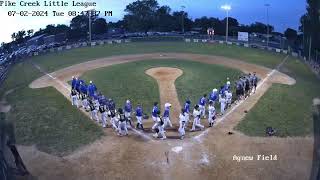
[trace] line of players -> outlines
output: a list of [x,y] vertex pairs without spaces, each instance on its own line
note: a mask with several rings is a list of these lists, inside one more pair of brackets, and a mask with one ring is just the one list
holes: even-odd
[[[104,128],[108,126],[108,118],[110,122],[110,126],[121,136],[128,135],[128,129],[134,128],[134,123],[131,116],[134,114],[137,120],[136,129],[144,130],[143,123],[144,119],[147,119],[147,115],[143,111],[141,104],[138,104],[134,112],[130,100],[126,100],[124,107],[116,109],[115,103],[111,98],[109,99],[100,93],[97,93],[97,89],[91,80],[88,86],[84,81],[74,77],[72,77],[72,86],[71,95],[72,105],[83,108],[88,112],[90,112],[90,116],[92,120],[96,120],[99,124],[101,122]],[[206,105],[208,105],[207,109],[208,113],[208,121],[209,127],[213,126],[215,122],[216,116],[223,116],[227,108],[231,107],[232,99],[231,85],[228,77],[227,83],[220,87],[220,90],[214,88],[207,99],[206,93],[199,100],[198,104],[195,105],[192,114],[191,111],[191,101],[187,99],[184,106],[181,110],[179,117],[179,127],[178,131],[181,139],[183,139],[185,135],[187,126],[191,123],[190,116],[194,117],[190,131],[203,130],[205,126],[201,124],[201,119],[206,117]],[[165,107],[163,115],[161,116],[157,101],[155,102],[151,113],[154,124],[151,129],[156,133],[152,136],[156,138],[166,139],[165,129],[172,126],[170,118],[170,110],[172,105],[169,103],[165,103]],[[258,80],[256,73],[250,74],[241,77],[235,82],[236,96],[235,103],[247,98],[251,93],[255,93]],[[215,105],[220,103],[220,114],[216,113]],[[100,119],[98,114],[98,113],[100,113]]]

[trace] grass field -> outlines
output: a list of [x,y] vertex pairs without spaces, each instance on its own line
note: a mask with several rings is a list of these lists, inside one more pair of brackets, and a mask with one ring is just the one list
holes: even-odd
[[243,121],[241,121],[237,128],[235,128],[251,136],[265,136],[265,128],[269,126],[276,128],[278,132],[278,136],[284,137],[285,136],[300,136],[311,135],[313,131],[312,106],[312,99],[320,96],[320,83],[314,74],[310,71],[306,65],[294,58],[290,58],[282,67],[280,70],[296,79],[296,84],[292,86],[275,84],[271,87],[250,112]]
[[33,61],[45,68],[49,73],[58,69],[82,62],[98,58],[110,56],[114,55],[137,54],[145,53],[162,52],[182,52],[186,53],[207,54],[223,56],[242,60],[247,62],[261,65],[272,68],[279,64],[284,57],[284,55],[280,54],[272,53],[261,50],[241,47],[237,46],[228,46],[219,44],[209,45],[211,44],[195,43],[171,42],[142,42],[138,43],[118,44],[99,46],[92,48],[82,48],[70,50],[66,52],[60,53],[55,53],[44,56],[33,57]]
[[79,112],[76,108],[71,106],[69,102],[57,91],[53,88],[31,89],[28,86],[35,78],[41,76],[38,70],[32,66],[29,62],[24,62],[16,65],[10,72],[8,78],[3,85],[4,88],[0,91],[5,91],[11,89],[16,89],[6,97],[6,99],[12,107],[10,112],[8,113],[7,118],[15,123],[15,129],[17,144],[30,145],[34,144],[42,151],[58,155],[64,155],[73,151],[82,145],[92,142],[103,135],[102,129],[87,118],[84,114]]
[[152,107],[154,101],[159,102],[159,92],[157,83],[153,78],[143,73],[148,69],[155,67],[175,67],[183,70],[184,74],[176,80],[176,88],[179,96],[180,104],[183,106],[186,99],[189,97],[193,104],[198,103],[199,98],[205,93],[209,94],[213,88],[217,88],[226,82],[228,76],[232,82],[242,73],[240,71],[228,68],[218,65],[212,65],[189,61],[177,60],[154,60],[150,61],[142,61],[123,64],[110,66],[111,67],[102,68],[85,73],[82,78],[88,82],[92,79],[94,81],[100,91],[105,95],[113,98],[118,105],[123,106],[126,99],[130,99],[135,107],[140,102],[143,106],[146,114],[150,114]]
[[[17,140],[19,144],[35,144],[43,151],[61,155],[69,153],[81,145],[90,143],[102,135],[102,129],[92,123],[77,110],[71,107],[68,101],[61,96],[55,89],[49,88],[34,90],[29,89],[28,85],[35,79],[43,75],[27,61],[16,65],[11,69],[8,77],[0,89],[0,95],[11,89],[16,89],[13,93],[8,95],[7,100],[13,106],[8,116],[9,120],[15,121]],[[297,80],[297,84],[293,86],[274,85],[262,98],[239,125],[237,129],[249,135],[256,136],[264,136],[265,126],[271,126],[277,128],[280,136],[303,136],[312,134],[312,111],[311,107],[312,99],[320,96],[319,82],[308,68],[301,63],[292,58],[280,69]],[[203,54],[209,54],[229,57],[273,68],[280,63],[284,56],[259,50],[234,46],[199,44],[192,43],[188,44],[176,42],[149,43],[137,43],[106,45],[101,47],[76,49],[61,53],[57,53],[32,58],[31,60],[51,72],[55,70],[92,59],[114,55],[159,52],[185,52]],[[105,88],[104,93],[118,98],[118,89],[135,87],[134,81],[127,82],[129,86],[123,82],[110,88],[111,83],[116,81],[108,77],[110,84],[105,81],[94,79],[97,73],[109,73],[113,71],[121,72],[117,77],[120,82],[127,77],[132,79],[147,76],[141,71],[156,64],[138,62],[133,64],[123,64],[110,69],[101,69],[84,74],[86,79],[93,79],[97,82],[101,81],[101,89]],[[200,72],[196,66],[190,64],[178,67],[189,73],[177,80],[176,84],[180,101],[184,101],[185,97],[190,95],[193,102],[197,101],[200,95],[211,90],[217,79],[209,83],[204,77],[208,71]],[[157,88],[151,87],[155,82],[146,77],[144,86],[138,88],[142,89],[148,85],[151,92],[157,93]],[[135,76],[127,74],[120,70],[121,65],[133,68],[129,73],[138,72]],[[198,83],[199,89],[195,89],[187,82],[191,79],[195,79]],[[142,102],[148,105],[150,101],[158,99],[158,94],[148,94],[152,100]],[[126,97],[120,97],[117,101],[121,104]],[[206,65],[201,68],[205,69],[217,68]],[[158,62],[165,66],[167,62]],[[221,71],[221,77],[226,76]],[[139,92],[133,91],[139,97]],[[172,63],[167,65],[178,66]]]

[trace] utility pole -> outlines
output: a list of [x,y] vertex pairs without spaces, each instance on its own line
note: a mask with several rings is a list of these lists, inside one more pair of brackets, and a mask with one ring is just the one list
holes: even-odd
[[92,30],[91,27],[91,10],[88,11],[89,21],[89,41],[91,47],[92,38],[91,35]]
[[185,31],[184,26],[184,20],[185,16],[184,18],[185,12],[184,13],[185,6],[181,6],[182,12],[182,33],[184,34]]
[[231,10],[231,6],[229,5],[224,5],[220,7],[225,10],[227,12],[226,25],[226,39],[225,40],[227,44],[228,41],[228,33],[229,29],[228,31],[228,25],[229,11]]
[[267,11],[267,47],[269,47],[269,10],[270,4],[265,4]]
[[312,37],[310,35],[309,48],[309,59],[308,57],[309,61],[311,61],[311,51],[312,41]]

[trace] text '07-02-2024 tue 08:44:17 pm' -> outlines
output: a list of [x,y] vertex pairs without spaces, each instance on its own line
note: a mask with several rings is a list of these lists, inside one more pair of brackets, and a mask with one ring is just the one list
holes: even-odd
[[77,7],[77,6],[86,8],[89,7],[93,7],[97,6],[97,3],[95,2],[77,1],[73,1],[69,2],[65,1],[0,1],[0,6],[14,6],[31,7],[35,7],[44,6],[51,7],[49,6],[61,7],[72,6]]

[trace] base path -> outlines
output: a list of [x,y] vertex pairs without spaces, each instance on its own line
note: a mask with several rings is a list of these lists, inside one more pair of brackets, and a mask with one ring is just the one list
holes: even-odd
[[[73,75],[78,76],[89,70],[122,63],[144,60],[161,59],[165,60],[174,59],[189,60],[212,64],[219,64],[246,72],[256,72],[263,80],[257,92],[242,103],[228,111],[228,116],[224,116],[216,126],[204,132],[195,134],[194,138],[188,138],[182,141],[178,140],[158,141],[142,141],[131,136],[121,138],[114,136],[107,135],[96,141],[79,149],[72,154],[64,157],[57,157],[39,151],[34,147],[18,146],[22,157],[31,173],[41,179],[132,179],[151,179],[155,180],[172,179],[238,179],[271,179],[308,179],[310,173],[313,150],[313,138],[309,137],[299,138],[276,138],[249,137],[237,132],[232,135],[227,135],[245,115],[244,110],[250,110],[273,83],[279,83],[291,85],[295,83],[295,80],[280,72],[263,67],[228,58],[213,56],[193,54],[166,53],[131,55],[110,57],[91,61],[68,67],[41,77],[30,84],[30,88],[38,88],[52,86],[69,99],[69,87],[67,83]],[[273,161],[257,159],[258,155],[267,156],[271,155],[278,156]],[[246,161],[236,158],[243,156],[252,156],[253,160]],[[150,70],[148,74],[156,75],[158,71]],[[157,80],[162,79],[157,76]],[[164,101],[168,98],[164,96]],[[187,135],[192,134],[187,131]],[[179,72],[174,74],[178,76]]]

